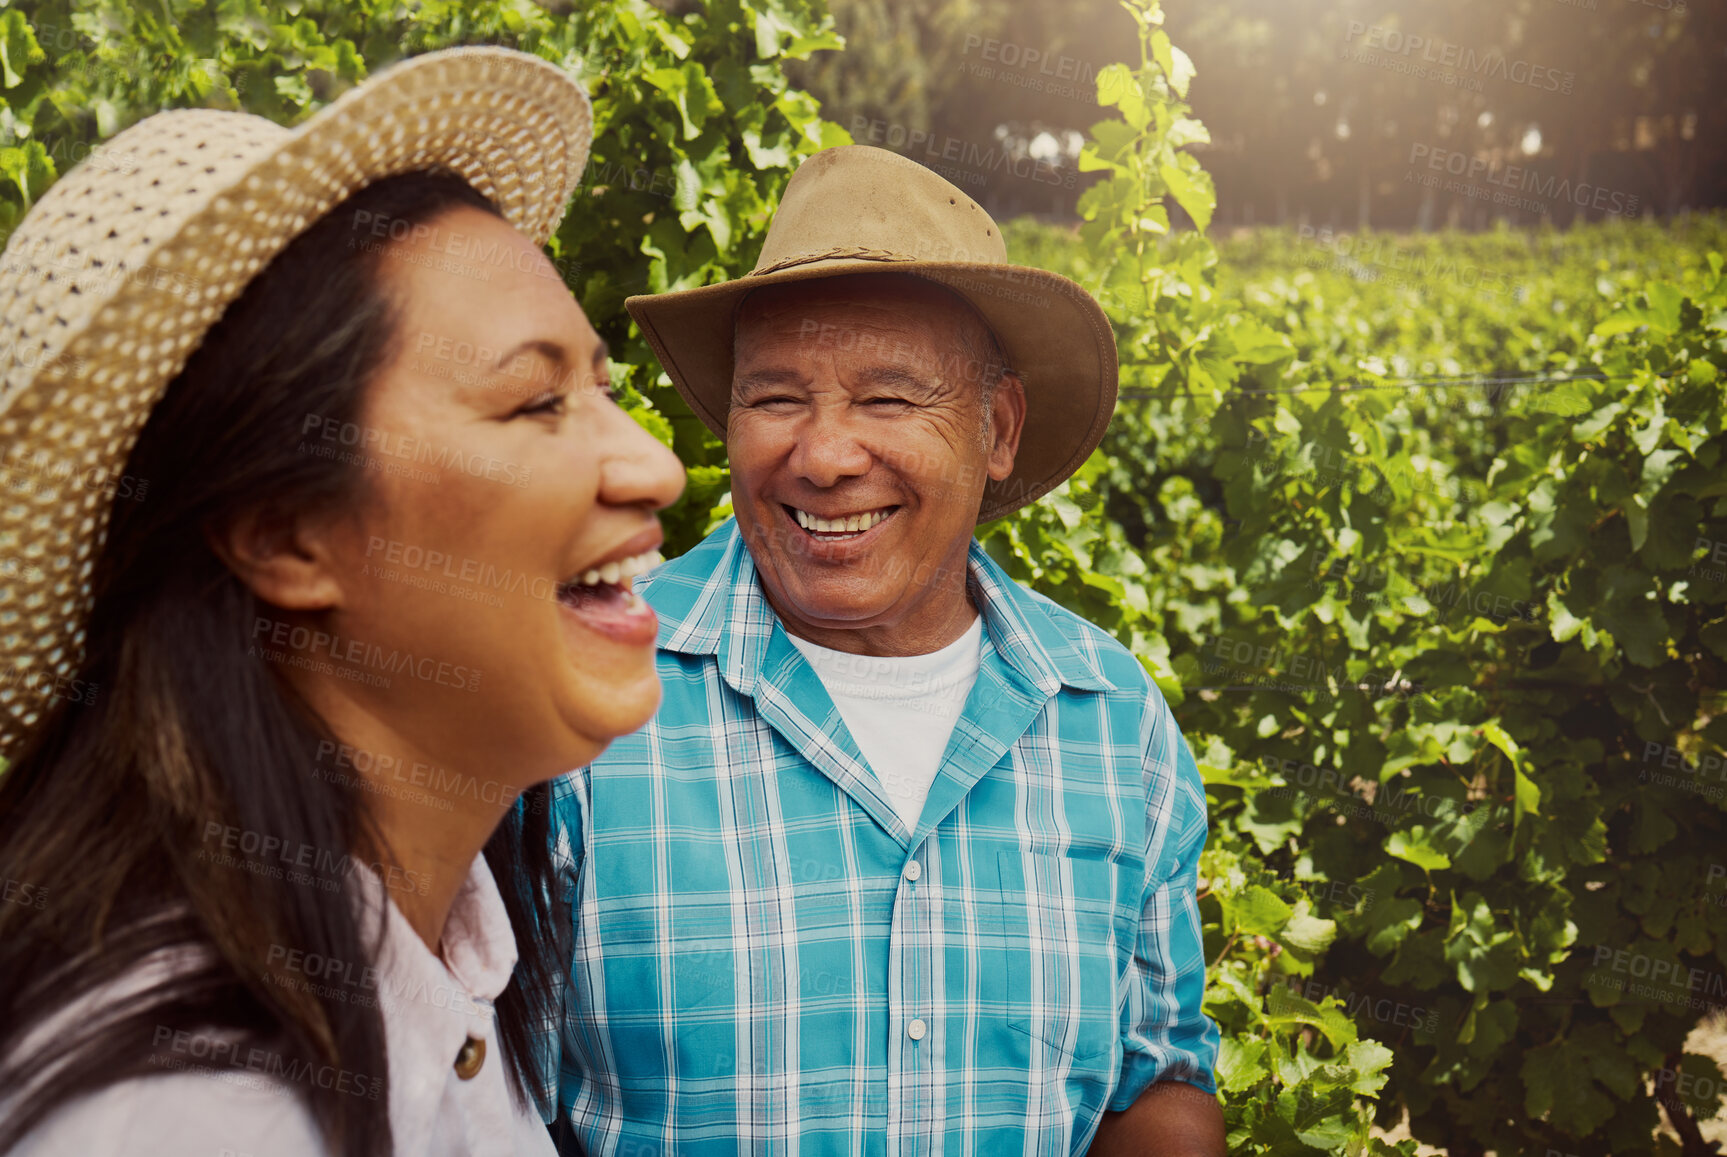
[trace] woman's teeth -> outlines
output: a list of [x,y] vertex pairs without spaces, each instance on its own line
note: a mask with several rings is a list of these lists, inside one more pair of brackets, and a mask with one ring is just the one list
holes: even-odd
[[652,550],[587,569],[577,578],[560,585],[557,591],[557,601],[563,613],[573,617],[589,630],[624,644],[650,647],[657,629],[657,618],[645,600],[633,589],[632,580],[663,561],[658,551]]
[[823,519],[798,508],[792,508],[797,522],[803,529],[816,533],[845,533],[854,534],[869,530],[889,516],[891,507],[833,519]]
[[665,560],[658,550],[654,550],[607,563],[599,567],[587,569],[578,580],[579,585],[592,586],[599,584],[623,584],[627,586],[638,575],[646,572]]

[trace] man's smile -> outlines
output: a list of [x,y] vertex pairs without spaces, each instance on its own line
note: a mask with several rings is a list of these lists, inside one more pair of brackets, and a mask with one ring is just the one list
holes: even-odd
[[841,541],[859,537],[892,517],[901,508],[896,505],[855,512],[838,512],[825,516],[787,504],[781,504],[788,514],[810,537],[823,540]]

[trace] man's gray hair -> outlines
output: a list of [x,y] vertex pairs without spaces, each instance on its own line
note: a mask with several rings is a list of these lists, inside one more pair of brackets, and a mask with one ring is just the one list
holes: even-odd
[[997,337],[980,313],[966,301],[970,316],[959,328],[960,353],[967,371],[975,369],[980,388],[983,414],[981,433],[986,449],[990,440],[990,428],[994,395],[1003,377],[1014,372]]

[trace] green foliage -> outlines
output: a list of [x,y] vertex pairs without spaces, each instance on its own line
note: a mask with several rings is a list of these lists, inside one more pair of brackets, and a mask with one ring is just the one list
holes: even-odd
[[[1152,42],[1161,77],[1123,89],[1122,120],[1097,126],[1084,162],[1107,175],[1083,200],[1079,233],[1016,222],[1010,251],[1092,286],[1115,322],[1125,393],[1107,441],[1065,495],[986,530],[990,541],[1035,543],[1020,577],[1091,614],[1104,572],[1127,594],[1098,618],[1132,646],[1171,697],[1208,778],[1214,835],[1205,865],[1211,1009],[1226,1029],[1222,1079],[1235,1151],[1300,1153],[1346,1131],[1348,1102],[1263,1060],[1288,995],[1338,997],[1393,1062],[1353,1093],[1377,1092],[1385,1126],[1407,1109],[1415,1137],[1457,1152],[1656,1153],[1657,1091],[1693,1074],[1671,1107],[1700,1121],[1715,1114],[1713,1062],[1684,1052],[1689,1029],[1727,1001],[1727,891],[1720,879],[1724,784],[1723,659],[1727,657],[1727,474],[1722,366],[1727,362],[1727,222],[1626,223],[1575,230],[1402,237],[1266,231],[1221,243],[1167,232],[1164,195],[1204,221],[1207,193],[1173,149],[1203,135],[1180,102],[1183,67]],[[1333,923],[1323,955],[1302,952],[1276,920],[1287,911]],[[1331,1132],[1289,1135],[1315,1105],[1340,1111]],[[1073,543],[1101,543],[1091,559],[1060,566]]]
[[[1339,994],[1312,983],[1313,971],[1339,931],[1338,919],[1322,917],[1297,876],[1272,870],[1261,850],[1214,820],[1217,831],[1203,862],[1202,916],[1209,965],[1207,1007],[1224,1032],[1219,1075],[1232,1153],[1297,1154],[1386,1150],[1369,1138],[1372,1100],[1386,1081],[1391,1050],[1361,1035]],[[1237,318],[1211,282],[1216,255],[1200,234],[1170,239],[1166,196],[1203,223],[1215,202],[1210,180],[1184,146],[1208,139],[1184,100],[1193,73],[1185,55],[1168,41],[1158,0],[1126,0],[1139,32],[1140,67],[1113,65],[1098,74],[1099,99],[1120,109],[1121,119],[1095,125],[1080,166],[1105,176],[1081,197],[1083,251],[1098,262],[1082,271],[1115,322],[1124,387],[1220,391],[1247,369],[1288,361],[1288,340],[1261,324]],[[1113,631],[1133,650],[1173,703],[1185,698],[1170,646],[1182,629],[1160,612],[1170,595],[1166,570],[1133,538],[1142,519],[1121,518],[1121,496],[1139,493],[1196,517],[1202,509],[1190,485],[1159,470],[1135,422],[1049,499],[980,531],[984,544],[1018,577]],[[1215,806],[1272,781],[1188,727]],[[1226,566],[1197,565],[1184,576],[1219,592],[1235,583]],[[1119,452],[1124,440],[1141,445],[1134,458]]]
[[[1408,1111],[1415,1137],[1457,1152],[1655,1153],[1659,1109],[1652,1092],[1713,1065],[1684,1051],[1689,1029],[1727,999],[1727,920],[1716,862],[1724,833],[1723,660],[1727,658],[1726,286],[1722,221],[1406,238],[1264,232],[1217,248],[1192,233],[1171,237],[1154,198],[1169,195],[1202,220],[1206,192],[1170,151],[1202,131],[1185,124],[1178,57],[1093,134],[1086,161],[1109,175],[1086,196],[1080,238],[1022,223],[1009,232],[1017,252],[1096,287],[1116,326],[1127,398],[1082,480],[1085,514],[1061,533],[1133,557],[1132,635],[1107,617],[1168,689],[1208,776],[1214,830],[1207,932],[1221,942],[1209,1003],[1234,1040],[1225,1050],[1232,1139],[1294,1154],[1342,1132],[1263,1132],[1264,1109],[1333,1104],[1267,1061],[1254,1041],[1289,1003],[1273,985],[1314,972],[1303,993],[1339,994],[1393,1062],[1355,1092],[1379,1092],[1381,1125]],[[1300,954],[1276,918],[1318,912],[1336,925],[1323,956]],[[1036,583],[1073,605],[1098,581],[1081,566]],[[1670,1099],[1670,1110],[1705,1120],[1714,1096]],[[1236,956],[1250,932],[1282,950],[1269,959]],[[1028,532],[1008,525],[989,534],[1013,542]],[[1314,1043],[1340,1044],[1312,1024]]]
[[[1287,251],[1237,292],[1238,311],[1198,332],[1186,297],[1157,314],[1117,318],[1149,348],[1188,348],[1202,367],[1240,338],[1211,339],[1240,319],[1250,336],[1272,331],[1291,347],[1273,373],[1239,362],[1230,387],[1125,403],[1095,471],[1113,481],[1100,503],[1146,560],[1160,666],[1172,667],[1185,692],[1178,714],[1195,743],[1211,743],[1213,819],[1218,847],[1252,852],[1278,873],[1350,898],[1322,973],[1388,1007],[1434,1010],[1439,1028],[1362,1022],[1394,1051],[1382,1122],[1407,1107],[1416,1137],[1457,1150],[1655,1153],[1652,1085],[1709,1062],[1683,1052],[1688,1031],[1727,994],[1721,888],[1709,889],[1724,828],[1721,714],[1727,590],[1722,377],[1727,321],[1722,222],[1703,221],[1682,236],[1641,225],[1550,235],[1388,240],[1371,266],[1348,266],[1322,237],[1252,240]],[[1467,366],[1491,379],[1541,374],[1567,380],[1489,384],[1393,381],[1456,373]],[[1484,293],[1468,267],[1527,276],[1531,293]],[[1713,1096],[1678,1099],[1692,1117],[1712,1116]],[[1424,265],[1441,245],[1453,266]],[[1404,285],[1385,272],[1424,269]]]

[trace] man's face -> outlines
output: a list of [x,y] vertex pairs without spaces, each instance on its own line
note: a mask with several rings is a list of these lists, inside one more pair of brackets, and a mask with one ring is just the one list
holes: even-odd
[[[1010,474],[1023,414],[1023,396],[1017,377],[1002,378],[987,419],[980,387],[982,322],[956,296],[928,282],[898,275],[868,274],[762,289],[746,299],[738,320],[728,442],[736,514],[772,605],[792,632],[844,650],[909,654],[942,646],[951,626],[965,624],[964,562],[986,483]],[[835,631],[864,631],[872,635],[838,639],[821,637]]]

